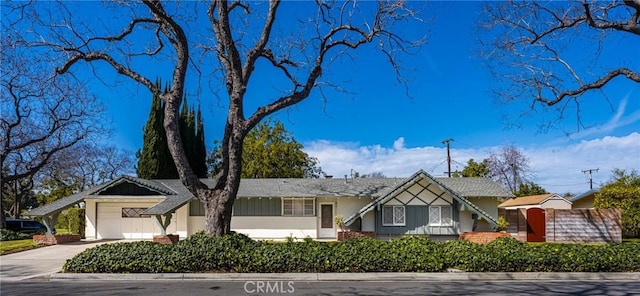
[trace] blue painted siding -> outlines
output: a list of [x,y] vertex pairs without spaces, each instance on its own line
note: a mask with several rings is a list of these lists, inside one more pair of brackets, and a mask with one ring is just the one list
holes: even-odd
[[405,226],[386,226],[382,225],[382,210],[376,210],[376,233],[379,235],[392,235],[390,236],[410,234],[421,235],[458,235],[459,217],[459,208],[456,201],[452,207],[454,224],[450,226],[429,226],[428,223],[429,219],[428,214],[429,214],[427,205],[413,205],[405,206]]

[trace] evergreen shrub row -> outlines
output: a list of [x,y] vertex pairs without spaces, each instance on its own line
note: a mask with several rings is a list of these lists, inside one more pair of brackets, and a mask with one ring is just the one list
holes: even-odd
[[63,268],[64,272],[87,273],[185,273],[208,272],[273,273],[296,272],[439,272],[454,268],[470,272],[508,271],[513,272],[623,272],[640,271],[640,243],[604,244],[556,244],[552,243],[530,244],[518,241],[512,238],[501,238],[491,243],[484,245],[463,241],[434,242],[425,237],[408,236],[388,241],[365,238],[352,239],[344,242],[321,242],[310,240],[299,242],[274,242],[254,241],[242,234],[232,234],[217,238],[198,233],[173,245],[166,245],[150,242],[133,242],[104,244],[84,251],[66,262]]
[[6,229],[0,229],[0,241],[7,241],[18,240],[31,239],[33,235],[29,234],[21,233]]

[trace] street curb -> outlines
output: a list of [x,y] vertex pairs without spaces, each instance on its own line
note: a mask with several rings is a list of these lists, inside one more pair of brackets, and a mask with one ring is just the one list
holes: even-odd
[[188,273],[126,274],[100,273],[56,273],[49,276],[49,281],[93,281],[97,280],[110,281],[165,280],[188,281],[194,280],[217,281],[302,281],[313,282],[320,281],[498,281],[521,280],[570,281],[640,281],[640,272],[587,273],[575,272],[571,273],[535,272],[498,272],[476,273],[458,272],[454,273]]

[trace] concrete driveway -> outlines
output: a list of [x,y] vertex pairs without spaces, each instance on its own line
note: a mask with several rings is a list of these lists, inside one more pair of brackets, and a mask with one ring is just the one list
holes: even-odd
[[46,279],[52,274],[59,272],[66,261],[84,250],[101,244],[117,242],[119,240],[102,240],[98,241],[84,241],[44,247],[16,253],[0,256],[0,281],[19,281],[36,278]]

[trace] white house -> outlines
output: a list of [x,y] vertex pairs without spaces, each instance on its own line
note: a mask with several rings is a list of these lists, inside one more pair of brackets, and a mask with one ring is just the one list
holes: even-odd
[[[459,233],[473,230],[484,231],[495,229],[498,205],[501,201],[512,196],[496,183],[487,178],[435,178],[421,170],[408,178],[318,179],[242,179],[234,205],[231,229],[257,239],[283,239],[287,237],[325,239],[335,239],[338,231],[334,219],[335,215],[342,215],[349,230],[373,232],[381,239],[406,234],[419,234],[439,238],[457,237]],[[29,211],[25,216],[42,217],[46,225],[54,225],[58,214],[64,209],[83,202],[86,209],[86,229],[85,234],[87,239],[150,239],[155,235],[168,233],[177,234],[183,238],[204,228],[204,207],[178,180],[148,180],[127,176],[123,176],[107,183]],[[213,180],[205,178],[204,183],[213,187]]]

